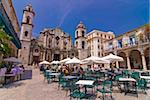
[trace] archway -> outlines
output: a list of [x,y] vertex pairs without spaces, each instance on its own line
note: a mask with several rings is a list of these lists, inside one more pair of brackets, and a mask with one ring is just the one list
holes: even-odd
[[143,69],[142,64],[142,60],[140,51],[136,50],[132,50],[129,55],[130,61],[131,69]]
[[126,54],[123,52],[119,52],[121,53],[117,53],[119,54],[117,55],[121,57],[125,60],[121,62],[117,62],[119,63],[119,67],[122,68],[127,68],[127,61]]
[[147,70],[150,70],[150,48],[147,48],[144,52],[145,59],[147,68]]

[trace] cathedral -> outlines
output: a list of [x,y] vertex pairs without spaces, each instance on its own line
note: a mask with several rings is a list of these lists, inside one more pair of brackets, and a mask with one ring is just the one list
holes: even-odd
[[77,49],[73,46],[73,42],[70,35],[62,30],[63,29],[57,28],[52,29],[50,28],[46,28],[39,32],[39,37],[37,38],[33,38],[32,35],[33,23],[33,19],[35,14],[33,10],[31,5],[27,5],[23,11],[23,18],[22,22],[20,39],[21,41],[22,47],[19,51],[18,57],[22,60],[23,64],[27,65],[30,64],[37,64],[41,61],[46,60],[50,62],[54,60],[58,60],[58,61],[63,59],[69,57],[71,58],[75,56],[78,57],[78,53]]

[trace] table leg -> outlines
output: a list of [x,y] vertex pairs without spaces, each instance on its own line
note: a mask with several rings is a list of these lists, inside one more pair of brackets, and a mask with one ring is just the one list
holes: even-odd
[[86,85],[84,86],[85,88],[85,95],[87,92]]
[[124,84],[125,96],[129,91],[128,86],[128,82],[125,82]]

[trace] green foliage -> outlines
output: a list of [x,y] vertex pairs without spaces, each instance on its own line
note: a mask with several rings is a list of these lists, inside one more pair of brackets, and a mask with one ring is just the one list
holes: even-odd
[[10,42],[11,38],[4,30],[2,26],[0,26],[0,53],[4,54],[2,55],[6,55],[10,54],[10,50],[11,51],[8,45],[8,42]]

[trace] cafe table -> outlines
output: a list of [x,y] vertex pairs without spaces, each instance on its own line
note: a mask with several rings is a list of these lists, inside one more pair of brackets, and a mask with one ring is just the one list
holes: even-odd
[[150,76],[141,76],[139,77],[146,80],[150,80]]
[[[124,86],[124,90],[126,96],[127,93],[133,93],[133,92],[137,94],[136,85],[136,80],[133,78],[119,78],[119,82],[123,82]],[[136,90],[134,91],[130,89],[132,89]],[[133,87],[130,86],[131,84],[132,86]]]
[[64,79],[69,79],[67,80],[75,79],[78,77],[76,76],[63,76]]
[[62,73],[49,73],[49,75],[54,76],[58,76]]
[[85,88],[85,93],[86,95],[87,91],[86,87],[88,86],[92,86],[94,83],[94,81],[92,80],[80,80],[75,83],[78,85],[83,85]]
[[46,70],[46,72],[51,73],[55,73],[55,71],[50,70]]

